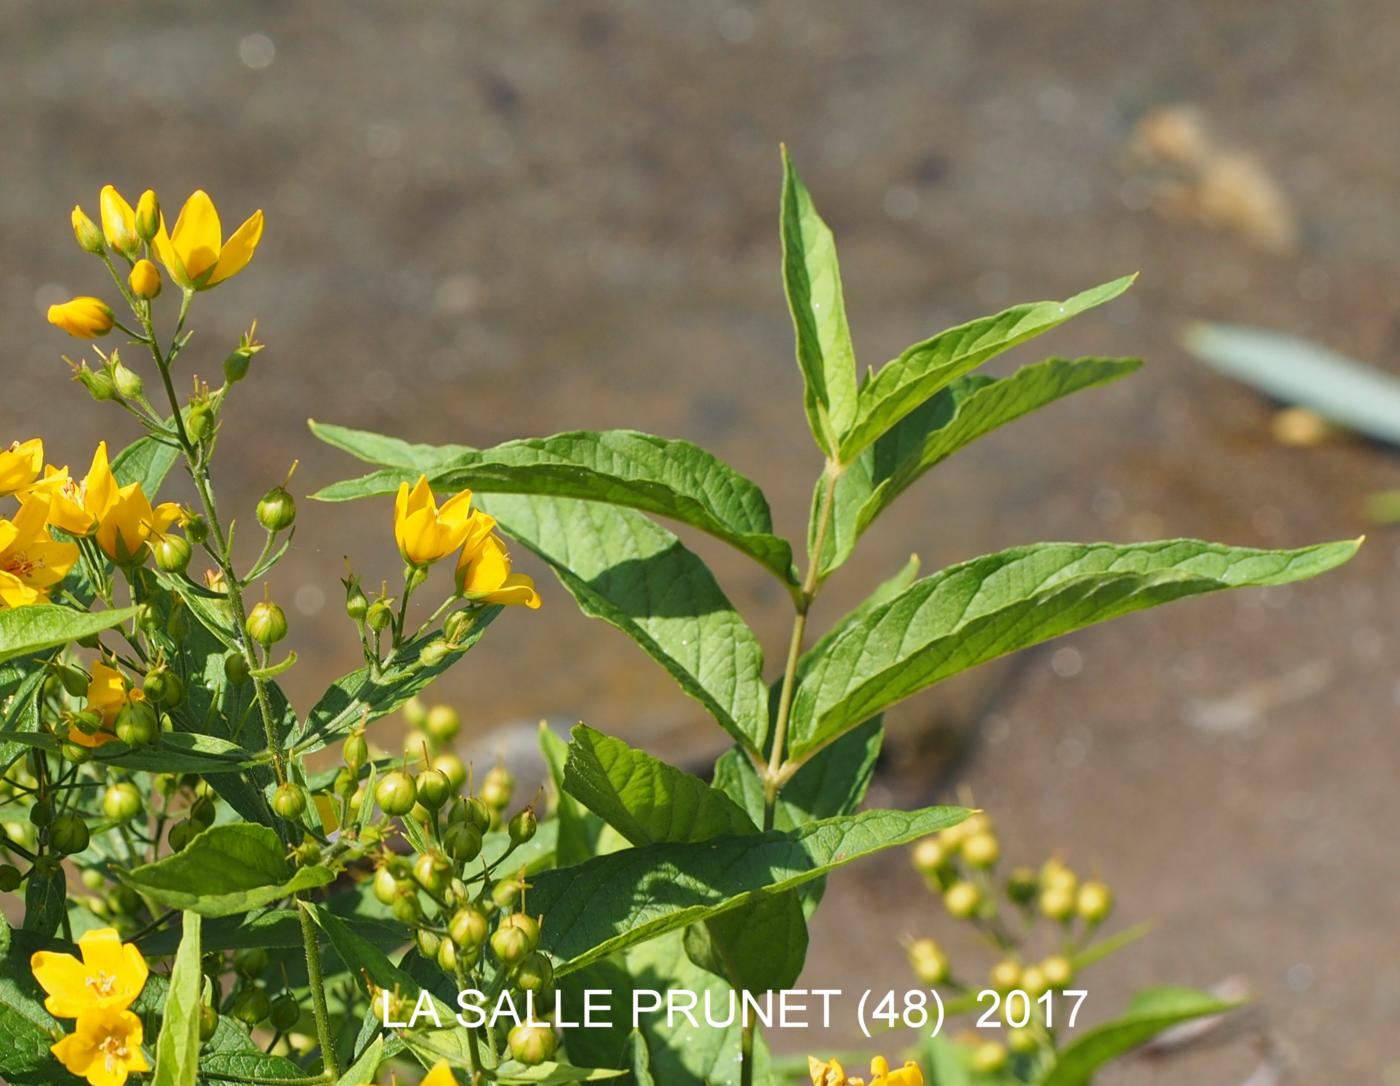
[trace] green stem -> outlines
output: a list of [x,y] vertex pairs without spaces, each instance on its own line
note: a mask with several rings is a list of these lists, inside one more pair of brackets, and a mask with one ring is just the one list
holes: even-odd
[[740,1080],[741,1086],[752,1086],[754,1079],[754,1055],[755,1029],[752,1022],[748,1021],[742,1026],[740,1052]]
[[315,925],[307,909],[299,902],[298,911],[308,971],[308,979],[314,1014],[322,1055],[325,1076],[333,1079],[339,1077],[340,1071],[338,1066],[325,993],[325,986],[321,964],[319,943]]

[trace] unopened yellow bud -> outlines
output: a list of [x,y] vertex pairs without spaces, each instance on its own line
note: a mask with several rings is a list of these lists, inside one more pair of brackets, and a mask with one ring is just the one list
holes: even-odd
[[949,963],[946,954],[934,940],[927,938],[922,938],[911,944],[908,951],[910,964],[921,982],[930,985],[939,984],[946,980],[949,972]]
[[128,255],[133,255],[139,250],[139,239],[136,232],[134,211],[122,195],[111,185],[103,186],[100,195],[100,211],[103,230],[107,243],[117,250]]
[[975,915],[983,902],[981,892],[974,883],[967,881],[958,881],[949,887],[944,895],[944,904],[950,915],[960,919],[966,919]]
[[1097,881],[1086,882],[1079,888],[1076,907],[1080,917],[1091,925],[1101,923],[1111,911],[1113,903],[1112,893],[1106,885]]
[[1000,855],[999,842],[995,835],[990,832],[982,831],[967,837],[963,842],[961,848],[962,854],[968,863],[975,867],[986,868],[996,865]]
[[927,875],[935,874],[945,865],[947,858],[946,852],[937,837],[930,836],[920,839],[914,846],[912,852],[913,867],[921,873]]
[[1021,980],[1022,971],[1019,963],[1011,959],[1004,959],[992,967],[989,976],[990,984],[993,989],[1004,992],[1015,988]]
[[149,300],[158,296],[162,287],[162,280],[159,270],[151,260],[142,258],[134,264],[128,278],[130,289],[136,297]]
[[64,303],[51,305],[47,312],[47,321],[76,338],[96,338],[107,334],[112,329],[114,317],[112,310],[102,300],[93,297],[81,296]]
[[135,229],[142,241],[149,243],[155,238],[159,231],[160,223],[160,210],[158,201],[154,191],[147,189],[139,198],[135,215]]
[[1069,959],[1063,955],[1055,955],[1040,962],[1040,970],[1049,988],[1060,989],[1071,982],[1073,975],[1073,966]]
[[102,232],[95,222],[82,210],[80,206],[75,205],[72,211],[71,218],[72,225],[76,239],[81,248],[90,253],[99,254],[103,251],[104,243]]

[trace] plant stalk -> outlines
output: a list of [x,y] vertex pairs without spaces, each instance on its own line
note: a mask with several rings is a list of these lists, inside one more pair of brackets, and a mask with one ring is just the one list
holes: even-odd
[[326,998],[318,938],[314,922],[306,908],[299,901],[298,908],[308,972],[308,980],[319,1041],[321,1046],[324,1074],[327,1078],[334,1079],[340,1075]]

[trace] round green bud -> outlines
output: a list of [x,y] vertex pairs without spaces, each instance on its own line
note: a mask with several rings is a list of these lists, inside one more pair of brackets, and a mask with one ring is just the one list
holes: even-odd
[[1074,872],[1062,862],[1057,859],[1052,859],[1044,864],[1041,871],[1040,880],[1042,888],[1058,888],[1066,890],[1071,894],[1075,893],[1078,887],[1078,879]]
[[462,822],[472,826],[481,833],[485,833],[490,827],[492,822],[492,814],[483,801],[478,797],[461,797],[454,803],[451,816],[453,821]]
[[184,697],[184,685],[178,674],[165,667],[159,667],[148,672],[144,679],[142,689],[146,699],[155,705],[171,708],[178,706]]
[[422,908],[416,892],[402,893],[394,899],[391,908],[393,915],[399,922],[408,926],[414,926],[422,920]]
[[254,978],[260,975],[267,969],[269,962],[269,955],[265,949],[253,947],[236,950],[233,957],[233,964],[236,971],[241,975],[247,978]]
[[416,933],[415,940],[419,954],[426,960],[432,960],[436,957],[440,945],[442,941],[438,934],[428,929],[421,929]]
[[922,983],[931,986],[943,983],[947,979],[949,972],[949,961],[946,954],[935,940],[928,938],[921,938],[910,945],[908,953],[910,963],[915,974]]
[[21,872],[12,864],[0,864],[0,892],[10,893],[18,888],[22,880]]
[[126,704],[120,711],[116,719],[114,730],[118,738],[129,746],[138,747],[149,745],[157,739],[160,727],[158,718],[152,707],[143,701],[133,701]]
[[420,649],[419,662],[423,667],[434,667],[441,663],[452,651],[452,647],[445,641],[441,639],[436,639]]
[[144,807],[143,796],[133,783],[124,781],[112,784],[104,791],[102,799],[102,809],[104,816],[115,822],[125,822],[135,818],[142,813]]
[[393,622],[393,610],[391,605],[387,600],[379,599],[370,604],[366,613],[365,619],[370,628],[376,632],[381,631],[388,627]]
[[436,961],[440,969],[449,975],[453,975],[456,970],[458,960],[457,949],[451,940],[441,940],[437,949]]
[[350,798],[356,793],[358,786],[357,775],[345,766],[341,766],[333,779],[332,786],[332,792],[337,796],[343,798]]
[[233,685],[240,686],[249,680],[249,669],[246,660],[242,654],[235,652],[231,652],[224,658],[224,670],[226,679]]
[[185,428],[188,436],[194,443],[201,443],[211,436],[215,425],[215,416],[211,407],[206,402],[198,404],[191,408],[185,420]]
[[448,801],[452,793],[451,783],[447,775],[439,770],[429,768],[419,773],[415,779],[416,794],[419,802],[430,811],[437,811]]
[[491,897],[494,904],[501,909],[512,908],[520,898],[523,887],[519,878],[511,877],[496,883],[491,892]]
[[53,848],[62,855],[72,855],[84,851],[89,845],[90,835],[87,825],[79,815],[68,813],[56,817],[49,829],[49,841]]
[[944,893],[944,904],[950,915],[960,919],[967,919],[975,916],[982,904],[982,894],[976,884],[965,880],[959,880],[951,885]]
[[1078,890],[1076,901],[1076,910],[1081,919],[1091,925],[1098,925],[1112,912],[1113,902],[1112,892],[1104,883],[1097,881],[1086,881]]
[[271,1002],[266,992],[261,987],[251,986],[243,989],[235,998],[229,1012],[234,1018],[251,1027],[265,1020],[271,1012]]
[[93,752],[91,748],[75,742],[64,740],[59,747],[59,754],[62,759],[74,765],[81,765],[91,760]]
[[540,930],[539,920],[524,913],[516,912],[503,917],[500,923],[500,927],[510,927],[523,931],[526,935],[531,950],[535,949],[539,942]]
[[552,1029],[542,1025],[520,1025],[511,1029],[508,1035],[508,1046],[511,1056],[520,1063],[529,1066],[536,1066],[552,1059],[557,1049],[557,1039]]
[[151,544],[156,566],[165,573],[178,574],[183,573],[188,567],[192,557],[192,546],[185,537],[171,534],[161,536]]
[[474,906],[468,905],[458,910],[450,920],[448,928],[449,937],[461,948],[472,948],[479,947],[486,941],[489,928],[487,917]]
[[502,926],[490,936],[490,945],[499,960],[508,966],[521,962],[533,949],[525,932],[515,926]]
[[554,979],[554,970],[549,958],[539,951],[534,951],[521,961],[516,970],[514,977],[515,986],[522,991],[541,992],[552,986]]
[[111,891],[109,898],[113,911],[121,915],[131,916],[137,913],[143,906],[143,902],[139,894],[129,886],[123,885],[116,885]]
[[376,899],[385,905],[391,905],[400,894],[401,890],[399,881],[387,866],[382,866],[376,869],[372,882],[372,891]]
[[1000,848],[998,838],[992,832],[979,832],[964,839],[961,848],[962,857],[971,865],[978,868],[989,868],[995,865],[1000,857]]
[[114,387],[120,397],[124,399],[137,399],[142,396],[144,390],[142,378],[136,373],[117,360],[112,367],[111,373]]
[[206,829],[214,823],[217,811],[215,802],[210,795],[201,795],[191,806],[189,816],[191,822],[200,829]]
[[452,706],[445,704],[437,704],[428,709],[422,721],[421,728],[431,739],[440,744],[446,744],[456,736],[460,730],[461,724],[460,716]]
[[253,640],[266,648],[285,638],[288,628],[285,614],[278,604],[269,601],[261,601],[254,606],[248,616],[245,627],[248,634]]
[[192,544],[201,545],[208,539],[209,527],[207,518],[202,513],[194,513],[185,517],[184,526],[186,536]]
[[286,993],[273,1000],[270,1007],[269,1020],[274,1029],[283,1033],[289,1032],[298,1022],[301,1016],[301,1009],[295,998],[290,993]]
[[89,676],[79,668],[68,665],[59,665],[54,670],[62,687],[71,697],[82,698],[86,696],[89,685]]
[[168,844],[173,852],[182,851],[189,843],[198,831],[189,821],[183,821],[177,823],[170,828],[167,837]]
[[433,758],[431,764],[432,768],[445,774],[451,783],[454,792],[462,787],[466,779],[466,767],[458,756],[450,752],[444,752]]
[[507,827],[509,836],[513,844],[520,845],[530,841],[535,835],[538,824],[536,815],[532,807],[527,806],[510,819]]
[[211,1006],[205,1002],[200,1008],[199,1035],[201,1041],[208,1041],[213,1035],[218,1026],[219,1018],[218,1012]]
[[283,486],[277,486],[268,491],[256,505],[256,516],[260,525],[269,532],[280,532],[292,526],[296,518],[296,505],[293,497]]
[[353,772],[357,774],[368,761],[369,752],[367,743],[363,731],[355,731],[348,736],[344,742],[342,749],[342,755],[345,765]]
[[421,699],[416,694],[407,700],[402,707],[402,713],[406,722],[411,727],[422,731],[428,711]]
[[416,882],[431,894],[439,895],[446,889],[452,877],[453,867],[446,855],[435,849],[430,849],[417,857],[413,865],[413,877]]
[[1006,1065],[1008,1058],[1007,1051],[1000,1043],[993,1041],[987,1041],[978,1045],[974,1051],[972,1059],[973,1068],[980,1074],[993,1074],[1001,1070]]
[[384,775],[377,783],[375,789],[375,800],[384,813],[391,816],[402,816],[411,811],[416,801],[416,788],[412,777],[402,770],[394,770]]
[[455,822],[449,826],[443,835],[443,845],[447,852],[459,866],[474,860],[481,852],[483,844],[482,834],[474,825],[464,822]]
[[1039,889],[1039,879],[1034,870],[1026,867],[1018,867],[1011,872],[1007,879],[1006,886],[1007,896],[1015,903],[1023,906],[1028,905],[1034,901]]
[[499,811],[509,805],[514,785],[514,779],[511,773],[502,766],[495,766],[487,772],[482,782],[480,793],[481,798],[489,808]]
[[52,805],[47,800],[40,800],[31,806],[28,815],[29,821],[34,827],[43,828],[50,825],[54,819],[54,813]]
[[87,889],[95,891],[103,889],[106,885],[106,880],[101,871],[95,868],[86,868],[81,873],[81,880],[83,884]]
[[288,781],[280,785],[275,792],[271,803],[273,811],[282,818],[290,820],[298,819],[306,810],[307,804],[305,795],[301,787],[292,782]]
[[364,621],[369,607],[368,601],[360,586],[358,581],[352,581],[347,588],[346,601],[346,612],[349,617],[356,622]]

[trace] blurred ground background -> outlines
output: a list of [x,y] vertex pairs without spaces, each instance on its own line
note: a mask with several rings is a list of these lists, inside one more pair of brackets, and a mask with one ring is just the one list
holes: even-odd
[[[150,184],[172,205],[196,185],[210,190],[229,228],[262,205],[268,231],[250,271],[199,302],[186,369],[214,376],[227,345],[254,315],[269,346],[228,411],[220,475],[230,508],[243,512],[300,457],[299,493],[357,470],[306,434],[308,416],[434,441],[478,444],[575,427],[634,426],[707,444],[762,484],[784,531],[800,537],[817,457],[806,433],[778,271],[778,142],[785,139],[839,240],[857,350],[872,365],[948,323],[1142,270],[1133,292],[1016,354],[1143,354],[1142,375],[1069,401],[978,444],[906,496],[832,588],[822,614],[832,618],[917,549],[929,567],[1032,539],[1197,535],[1269,547],[1360,535],[1363,496],[1400,480],[1393,452],[1348,441],[1288,449],[1269,438],[1270,406],[1188,360],[1176,340],[1188,319],[1225,319],[1292,330],[1393,370],[1400,341],[1397,98],[1400,9],[1390,2],[774,2],[338,5],[1,2],[0,317],[6,332],[0,440],[44,434],[53,460],[84,468],[97,438],[131,439],[122,417],[65,385],[61,353],[75,348],[42,322],[55,297],[102,289],[97,271],[69,240],[67,211],[110,179],[132,198]],[[1011,858],[1037,861],[1053,851],[1118,888],[1121,921],[1156,917],[1157,934],[1091,979],[1090,1016],[1116,1010],[1139,983],[1244,981],[1259,999],[1243,1026],[1205,1050],[1116,1068],[1105,1083],[1242,1083],[1261,1067],[1292,1082],[1400,1082],[1391,1034],[1400,1003],[1394,908],[1400,861],[1385,829],[1400,819],[1396,765],[1397,539],[1381,529],[1346,570],[1287,591],[1218,596],[1092,630],[923,698],[899,714],[873,800],[914,805],[965,790],[996,816]],[[624,638],[579,617],[559,586],[545,582],[546,611],[509,615],[437,692],[461,704],[474,732],[463,754],[517,746],[522,721],[587,722],[698,759],[719,737]],[[275,577],[302,661],[287,683],[302,706],[353,656],[352,633],[338,617],[342,554],[370,579],[396,575],[387,507],[308,507],[293,552]],[[836,877],[816,929],[808,980],[851,987],[907,981],[897,935],[950,931],[900,854]],[[699,542],[778,659],[787,625],[783,599],[762,572]]]

